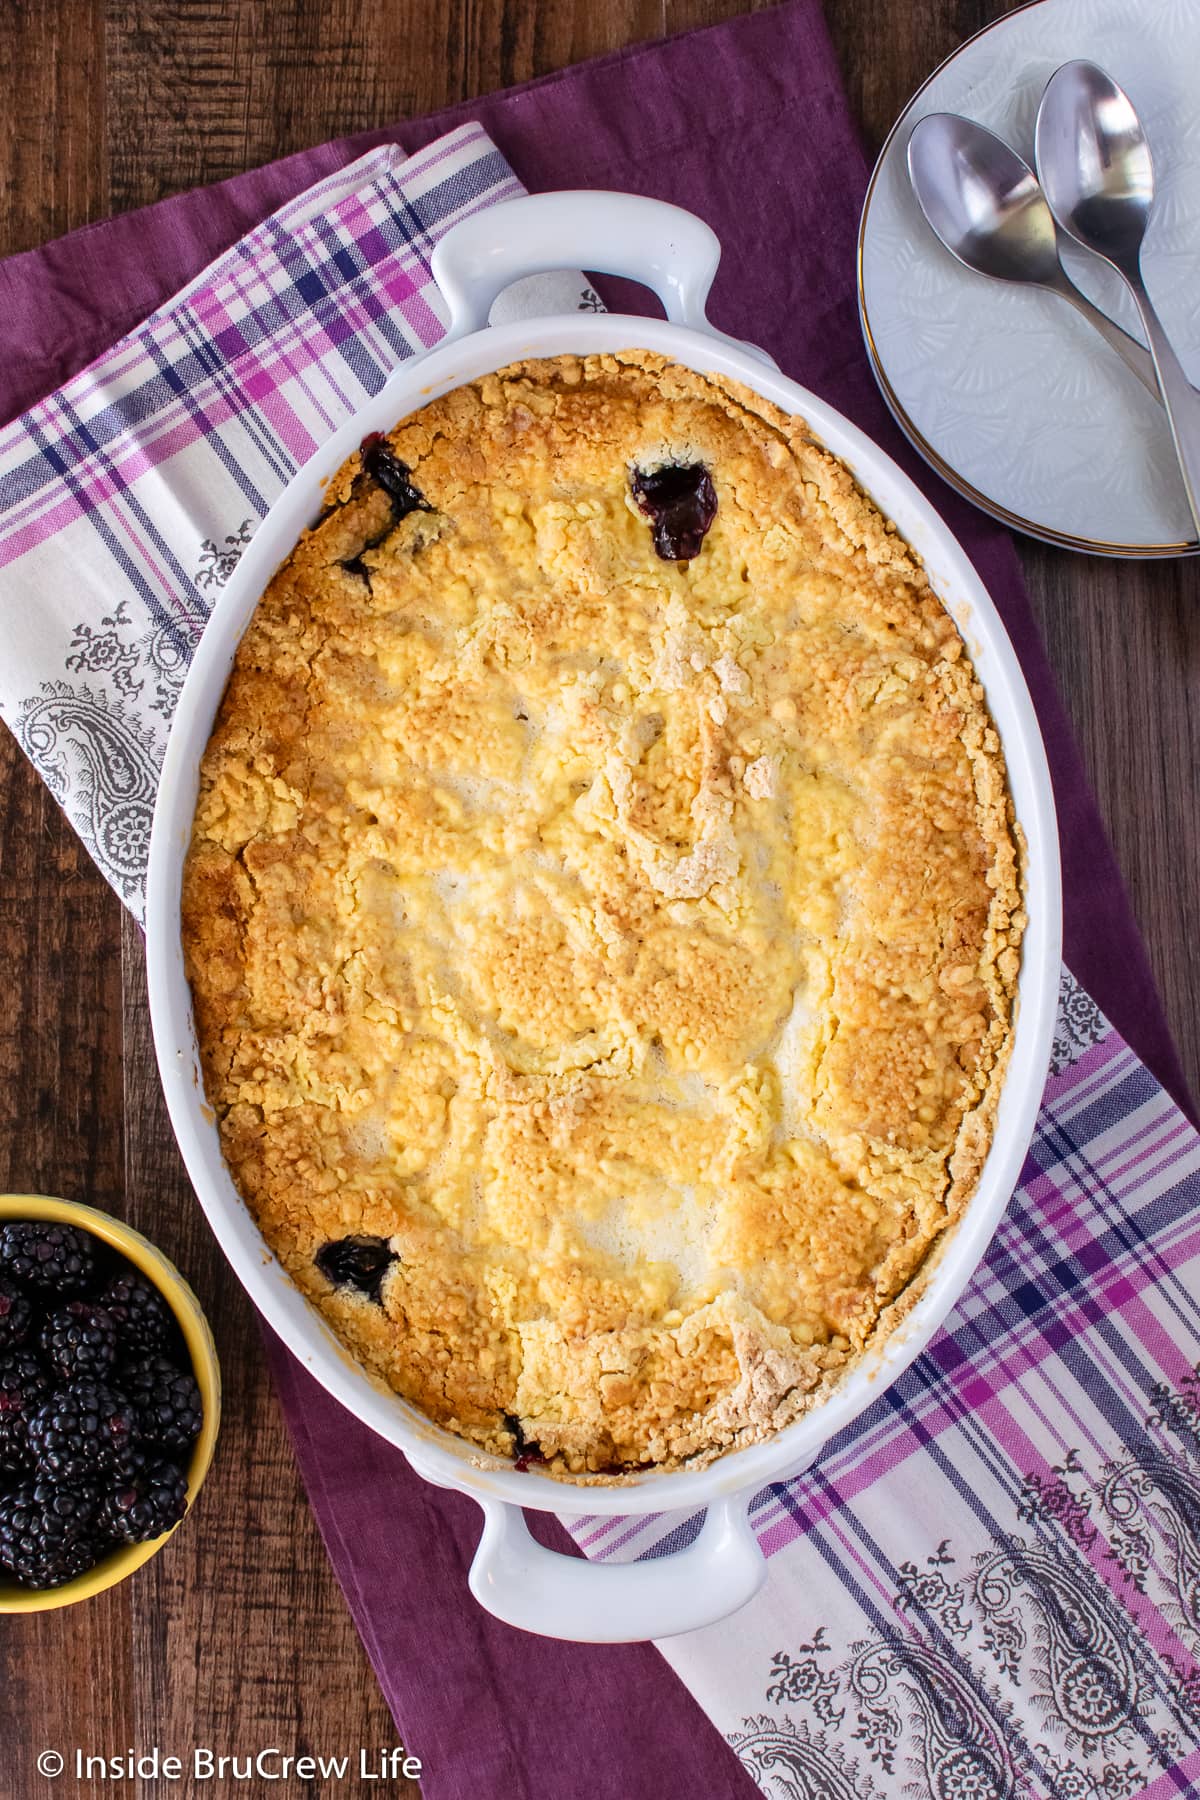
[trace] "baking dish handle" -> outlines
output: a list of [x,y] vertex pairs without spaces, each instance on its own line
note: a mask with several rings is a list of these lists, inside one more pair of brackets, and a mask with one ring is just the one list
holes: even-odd
[[600,190],[580,190],[530,195],[488,207],[454,226],[437,245],[431,259],[432,274],[449,307],[448,340],[485,328],[494,299],[511,283],[532,275],[577,268],[627,277],[650,287],[659,297],[671,322],[711,333],[704,308],[720,257],[720,241],[706,223],[682,208],[645,197]]
[[485,1518],[483,1533],[470,1572],[470,1590],[484,1608],[507,1624],[535,1634],[582,1642],[629,1642],[668,1637],[714,1623],[746,1605],[766,1579],[766,1563],[748,1520],[748,1493],[710,1504],[701,1532],[687,1548],[670,1555],[632,1563],[589,1562],[545,1548],[533,1539],[519,1506],[482,1501]]

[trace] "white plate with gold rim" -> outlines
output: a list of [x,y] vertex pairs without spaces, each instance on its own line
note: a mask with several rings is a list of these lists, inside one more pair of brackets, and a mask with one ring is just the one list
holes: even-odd
[[[957,262],[932,234],[911,191],[905,159],[909,135],[920,118],[938,110],[965,114],[1005,138],[1032,165],[1035,116],[1045,84],[1058,65],[1077,57],[1095,61],[1126,89],[1142,117],[1153,151],[1158,195],[1142,260],[1148,287],[1191,380],[1200,382],[1200,0],[1034,0],[973,37],[928,78],[894,125],[871,178],[860,226],[858,288],[864,337],[883,396],[915,448],[963,495],[1004,522],[1044,540],[1095,553],[1143,557],[1187,554],[1197,545],[1163,410],[1087,324],[1060,297],[977,275]],[[1076,284],[1132,334],[1141,336],[1134,307],[1116,273],[1068,242],[1062,258]]]

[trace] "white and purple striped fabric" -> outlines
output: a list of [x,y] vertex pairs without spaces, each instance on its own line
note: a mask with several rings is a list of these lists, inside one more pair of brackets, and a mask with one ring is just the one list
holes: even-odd
[[[1107,1800],[1111,1796],[1200,1795],[1200,1137],[1084,992],[1064,973],[1053,1065],[1021,1183],[975,1280],[923,1356],[803,1475],[762,1490],[750,1512],[772,1573],[762,1593],[731,1621],[658,1646],[769,1794],[783,1800],[860,1800],[900,1794],[954,1800]],[[619,1561],[661,1555],[690,1541],[700,1515],[635,1520],[574,1518],[569,1526],[589,1556]]]
[[[1055,1058],[1023,1180],[976,1280],[927,1352],[807,1474],[758,1494],[751,1513],[772,1567],[764,1592],[732,1621],[660,1646],[767,1794],[782,1800],[986,1800],[1200,1796],[1200,1139],[1084,993],[1064,974]],[[126,905],[139,914],[156,777],[173,706],[214,595],[287,477],[403,360],[438,338],[442,323],[427,264],[433,242],[460,216],[522,190],[482,129],[468,125],[408,159],[388,146],[323,181],[249,235],[141,327],[0,434],[0,709]],[[690,1539],[696,1517],[567,1521],[589,1556],[624,1560],[663,1554]],[[526,285],[525,307],[557,311],[599,305],[578,275]]]

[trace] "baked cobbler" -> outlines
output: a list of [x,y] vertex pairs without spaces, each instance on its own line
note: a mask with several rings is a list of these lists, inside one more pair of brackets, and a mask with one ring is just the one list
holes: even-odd
[[205,756],[184,889],[183,932],[207,1090],[231,1175],[280,1261],[365,1368],[478,1449],[576,1479],[618,1479],[649,1466],[697,1465],[770,1434],[812,1406],[912,1302],[939,1242],[973,1192],[988,1146],[1010,1038],[1023,918],[1015,834],[999,743],[960,636],[911,551],[806,428],[734,382],[633,352],[526,362],[454,390],[364,446],[332,483],[325,512],[274,576],[243,639]]

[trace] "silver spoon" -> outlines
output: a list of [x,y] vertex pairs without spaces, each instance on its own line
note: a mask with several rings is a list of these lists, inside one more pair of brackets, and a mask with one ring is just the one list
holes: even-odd
[[1193,518],[1200,534],[1200,403],[1152,305],[1141,274],[1140,253],[1154,198],[1154,175],[1150,151],[1138,115],[1124,92],[1098,66],[1083,60],[1067,63],[1051,77],[1040,104],[1035,133],[1036,163],[1044,194],[1057,223],[1079,243],[1105,259],[1125,279],[1139,311],[1153,358]]
[[1024,283],[1059,295],[1078,310],[1156,398],[1161,399],[1153,362],[1147,350],[1097,307],[1073,283],[1059,260],[1056,227],[1034,172],[1010,146],[984,126],[957,114],[933,113],[918,121],[910,136],[906,153],[910,180],[924,217],[945,247],[963,264],[978,273],[1010,282]]

